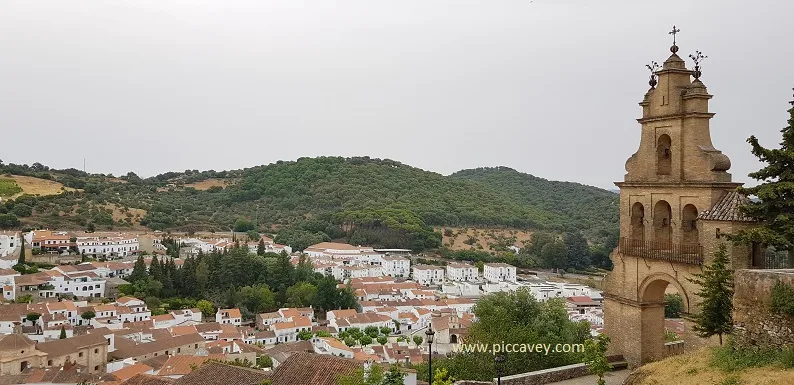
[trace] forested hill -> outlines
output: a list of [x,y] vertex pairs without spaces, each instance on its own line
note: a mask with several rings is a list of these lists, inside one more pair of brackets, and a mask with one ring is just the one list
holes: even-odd
[[[0,205],[0,214],[19,216],[23,226],[118,228],[144,226],[152,229],[193,231],[204,230],[222,231],[236,226],[241,219],[252,223],[260,231],[297,226],[313,233],[335,226],[349,232],[353,226],[376,228],[392,220],[407,228],[413,226],[503,226],[519,228],[570,231],[580,230],[589,236],[596,237],[617,228],[617,195],[605,190],[573,183],[547,181],[506,168],[466,170],[447,176],[405,165],[395,161],[367,158],[317,157],[286,161],[235,171],[199,171],[171,172],[144,179],[132,173],[117,178],[108,175],[88,174],[75,170],[53,170],[41,165],[0,165],[0,179],[15,175],[25,175],[62,183],[66,189],[58,195],[38,196],[21,195]],[[1,226],[9,227],[10,221],[6,220]]]
[[449,178],[480,182],[487,188],[495,189],[498,193],[508,199],[549,212],[559,213],[563,220],[559,223],[564,229],[575,228],[589,231],[608,232],[615,231],[619,219],[618,204],[618,196],[615,192],[573,182],[552,181],[526,174],[507,167],[493,167],[462,170],[452,174]]

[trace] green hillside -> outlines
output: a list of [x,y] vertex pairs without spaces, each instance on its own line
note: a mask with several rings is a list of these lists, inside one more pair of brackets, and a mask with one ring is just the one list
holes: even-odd
[[614,192],[573,182],[552,181],[519,172],[507,167],[494,167],[463,170],[452,174],[451,178],[480,182],[484,187],[492,190],[509,200],[547,212],[558,214],[559,219],[550,227],[563,230],[578,229],[594,235],[599,234],[606,236],[605,232],[615,232],[619,218],[618,206],[618,195]]
[[[506,168],[487,168],[461,171],[450,176],[445,176],[392,161],[367,158],[319,157],[277,162],[269,165],[231,171],[201,171],[170,172],[143,180],[133,173],[117,178],[107,175],[87,174],[77,170],[53,170],[41,165],[0,165],[0,174],[25,175],[54,180],[81,191],[72,191],[53,196],[23,196],[0,206],[0,215],[19,215],[23,226],[119,228],[145,227],[162,230],[198,231],[203,230],[226,231],[234,227],[254,227],[260,231],[290,228],[311,233],[325,232],[331,239],[358,229],[364,238],[380,237],[379,232],[390,227],[468,226],[521,228],[560,231],[581,231],[593,239],[617,229],[617,195],[605,190],[573,183],[548,181]],[[223,182],[207,188],[197,189],[185,185],[210,180]]]

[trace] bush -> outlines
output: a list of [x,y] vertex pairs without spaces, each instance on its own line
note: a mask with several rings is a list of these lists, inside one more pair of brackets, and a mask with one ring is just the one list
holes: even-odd
[[665,318],[680,318],[680,315],[683,310],[683,301],[681,295],[677,293],[673,294],[665,294],[664,297],[665,303],[665,307],[664,314]]
[[13,228],[19,226],[20,222],[18,218],[15,214],[9,214],[11,213],[7,214],[0,214],[0,228]]
[[32,207],[26,204],[16,204],[11,211],[12,211],[12,213],[18,217],[28,217],[32,215]]
[[794,315],[794,288],[779,281],[776,282],[771,291],[771,309],[773,313],[781,314]]
[[710,366],[717,368],[725,372],[734,372],[749,368],[768,366],[776,366],[786,368],[794,368],[794,348],[787,348],[783,350],[771,348],[746,349],[737,347],[730,339],[727,344],[723,346],[713,348]]
[[22,189],[18,186],[14,180],[8,179],[0,179],[0,197],[9,197],[22,192]]

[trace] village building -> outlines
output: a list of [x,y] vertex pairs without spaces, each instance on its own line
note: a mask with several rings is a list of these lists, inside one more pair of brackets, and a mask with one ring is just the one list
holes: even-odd
[[60,253],[67,252],[71,247],[76,247],[76,243],[73,239],[72,235],[67,232],[61,231],[39,230],[35,230],[28,233],[24,236],[25,241],[34,249],[39,249],[45,252]]
[[488,282],[516,282],[517,280],[516,267],[503,263],[484,263],[483,276]]
[[444,282],[445,271],[444,267],[429,265],[417,265],[412,268],[412,279],[419,284],[424,286],[439,285]]
[[455,262],[447,263],[446,270],[446,276],[447,280],[454,281],[473,281],[479,279],[479,272],[477,267],[473,265]]
[[[0,234],[0,261],[5,258],[11,256],[16,253],[20,246],[20,237],[18,232],[14,232],[3,230]],[[11,266],[4,266],[0,265],[0,268],[7,268]]]
[[218,309],[215,316],[217,323],[222,324],[230,324],[236,326],[240,326],[242,323],[242,316],[240,310],[236,308],[231,309]]
[[80,254],[96,257],[113,258],[119,257],[120,258],[137,254],[141,250],[137,236],[122,233],[108,234],[91,233],[76,237],[76,244]]

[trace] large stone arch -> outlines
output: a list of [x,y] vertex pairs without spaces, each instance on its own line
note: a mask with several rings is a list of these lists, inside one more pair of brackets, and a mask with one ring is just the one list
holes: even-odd
[[689,295],[679,281],[675,278],[667,273],[657,272],[646,277],[639,286],[639,298],[644,302],[664,302],[664,294],[668,285],[674,286],[682,298],[685,313],[689,313],[690,305]]

